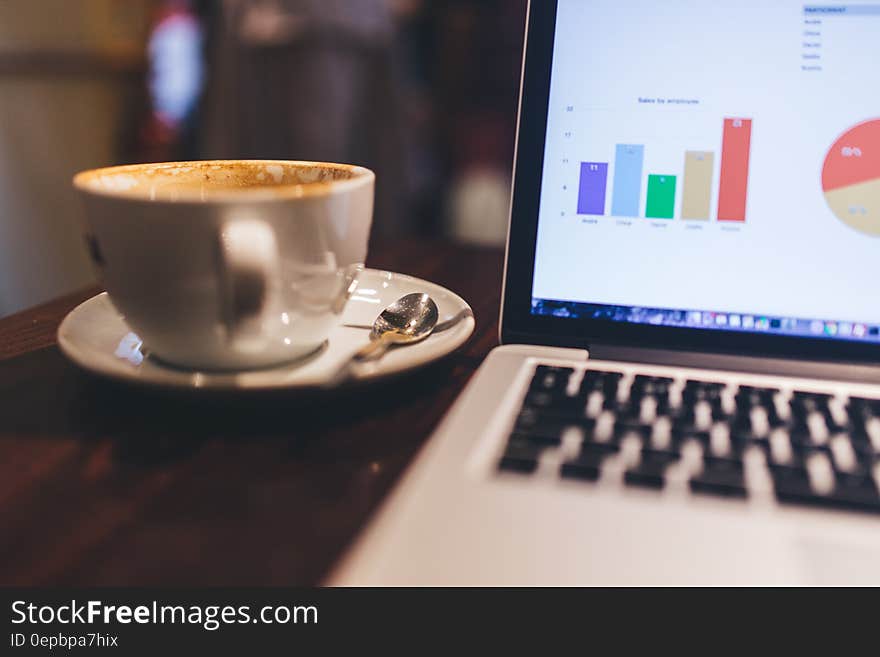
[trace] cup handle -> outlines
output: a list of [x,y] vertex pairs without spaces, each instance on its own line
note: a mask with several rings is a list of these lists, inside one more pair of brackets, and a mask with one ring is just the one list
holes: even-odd
[[260,339],[262,332],[262,320],[273,295],[273,288],[279,280],[280,260],[274,231],[269,225],[259,219],[234,219],[222,224],[219,234],[219,277],[221,321],[225,328],[228,341],[246,343]]

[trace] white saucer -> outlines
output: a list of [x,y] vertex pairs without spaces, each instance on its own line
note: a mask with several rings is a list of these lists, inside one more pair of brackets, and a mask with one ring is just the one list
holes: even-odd
[[63,353],[81,367],[97,375],[131,383],[188,389],[251,390],[318,387],[327,385],[356,350],[368,342],[368,327],[385,307],[403,295],[414,292],[427,292],[437,303],[441,322],[457,316],[462,318],[443,331],[433,334],[420,343],[393,349],[377,362],[360,365],[352,370],[349,381],[373,380],[423,366],[452,352],[461,346],[473,332],[475,324],[470,307],[461,297],[436,284],[402,274],[366,269],[359,278],[358,286],[345,309],[341,324],[332,331],[325,346],[315,354],[294,363],[270,369],[230,373],[198,372],[175,368],[140,354],[140,339],[132,333],[106,293],[91,298],[70,312],[58,329],[58,343]]

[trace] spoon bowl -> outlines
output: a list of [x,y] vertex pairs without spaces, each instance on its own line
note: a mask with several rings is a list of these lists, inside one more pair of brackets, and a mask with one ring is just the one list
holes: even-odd
[[426,293],[411,293],[400,298],[383,310],[374,322],[370,335],[370,343],[355,354],[354,358],[359,361],[368,360],[380,357],[393,344],[410,344],[424,339],[429,336],[437,324],[439,317],[439,312],[435,302]]
[[439,314],[436,304],[429,295],[422,293],[414,293],[403,296],[385,309],[375,321],[371,333],[371,340],[380,339],[384,334],[392,343],[403,343],[426,338],[432,331],[438,322]]
[[427,293],[412,293],[401,297],[383,310],[373,323],[370,335],[370,342],[348,359],[326,383],[324,387],[333,387],[350,376],[353,365],[378,359],[393,345],[400,345],[416,343],[428,337],[437,325],[439,314],[436,304]]

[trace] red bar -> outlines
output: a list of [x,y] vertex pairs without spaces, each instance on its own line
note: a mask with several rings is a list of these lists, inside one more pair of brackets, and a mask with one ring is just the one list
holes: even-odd
[[752,119],[733,118],[724,120],[722,155],[719,190],[718,209],[718,220],[745,222],[746,210]]

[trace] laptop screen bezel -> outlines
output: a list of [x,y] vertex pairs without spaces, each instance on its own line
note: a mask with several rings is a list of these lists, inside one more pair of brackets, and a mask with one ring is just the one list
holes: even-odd
[[716,330],[647,325],[600,319],[564,318],[531,314],[531,308],[538,222],[558,0],[544,0],[529,3],[525,50],[523,63],[516,151],[501,316],[501,342],[584,348],[597,344],[763,356],[797,357],[806,359],[863,362],[880,362],[880,345],[837,339],[823,339]]

